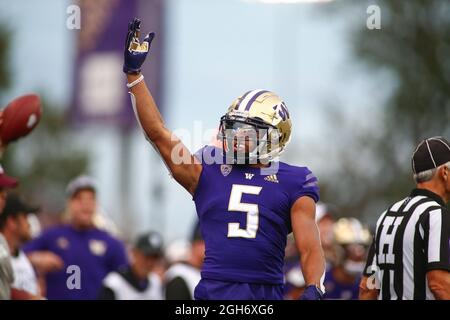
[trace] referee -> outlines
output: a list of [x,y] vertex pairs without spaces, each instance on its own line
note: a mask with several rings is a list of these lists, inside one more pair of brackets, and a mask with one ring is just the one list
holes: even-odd
[[442,137],[433,137],[424,140],[418,145],[412,156],[412,166],[416,187],[409,196],[395,203],[382,213],[377,222],[374,238],[360,285],[360,299],[406,300],[419,300],[450,299],[450,274],[449,251],[450,213],[445,204],[450,201],[450,143]]

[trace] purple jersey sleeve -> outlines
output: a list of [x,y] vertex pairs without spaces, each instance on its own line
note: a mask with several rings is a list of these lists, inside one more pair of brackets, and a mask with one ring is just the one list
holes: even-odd
[[291,183],[291,190],[289,198],[291,208],[298,198],[305,196],[310,196],[315,202],[319,202],[319,191],[318,180],[314,174],[306,167],[294,167],[296,172],[293,172],[292,177],[293,181]]
[[32,252],[35,251],[40,251],[49,250],[49,242],[51,231],[52,230],[47,230],[43,232],[38,236],[24,245],[22,249],[26,253]]

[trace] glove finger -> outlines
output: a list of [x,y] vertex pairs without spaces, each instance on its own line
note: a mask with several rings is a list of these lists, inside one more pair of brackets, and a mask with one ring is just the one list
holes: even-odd
[[142,41],[147,43],[149,48],[150,48],[151,43],[153,40],[155,36],[155,33],[154,32],[150,32],[144,39],[144,40]]
[[135,32],[139,32],[140,30],[141,20],[137,18],[134,18],[133,23],[133,29]]
[[128,31],[126,38],[125,45],[126,50],[129,50],[131,42],[133,41],[134,36],[134,32],[132,31]]
[[127,34],[125,46],[128,51],[130,49],[130,45],[133,40],[139,42],[138,36],[138,32],[140,28],[140,24],[141,22],[138,18],[134,18],[132,22],[131,20],[128,24],[128,32]]

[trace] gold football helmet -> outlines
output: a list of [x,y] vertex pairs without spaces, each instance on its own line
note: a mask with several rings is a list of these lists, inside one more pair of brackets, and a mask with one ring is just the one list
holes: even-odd
[[288,109],[279,96],[272,92],[265,90],[258,89],[249,91],[244,94],[233,101],[226,114],[221,117],[218,138],[222,140],[222,146],[228,162],[229,159],[234,163],[266,163],[271,161],[280,155],[285,149],[290,140],[291,135],[292,125]]
[[358,219],[354,218],[341,218],[334,224],[334,236],[337,243],[341,245],[355,244],[368,245],[370,244],[372,238],[369,229],[361,223]]
[[334,250],[336,257],[334,262],[335,266],[342,266],[347,273],[356,277],[360,275],[364,269],[365,263],[366,251],[371,242],[372,238],[369,229],[365,226],[356,218],[341,218],[334,224],[334,232],[335,246]]

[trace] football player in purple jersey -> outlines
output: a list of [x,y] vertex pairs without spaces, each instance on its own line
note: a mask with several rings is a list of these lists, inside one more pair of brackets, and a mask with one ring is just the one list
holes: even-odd
[[287,235],[293,232],[301,258],[302,268],[307,287],[301,299],[315,300],[322,298],[325,262],[315,218],[315,204],[319,199],[317,179],[308,168],[292,166],[277,160],[290,140],[291,130],[291,119],[285,103],[274,93],[264,90],[250,90],[235,100],[220,121],[219,137],[222,147],[206,146],[194,155],[166,127],[140,71],[155,33],[148,34],[143,41],[139,42],[140,21],[136,19],[129,24],[124,55],[123,70],[126,74],[133,107],[146,137],[158,151],[175,179],[191,194],[195,203],[205,244],[205,258],[201,273],[201,279],[194,292],[195,299],[221,299],[226,300],[257,299],[283,299],[283,261]]

